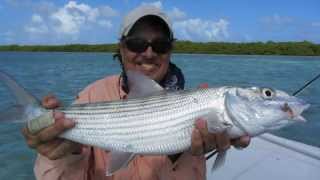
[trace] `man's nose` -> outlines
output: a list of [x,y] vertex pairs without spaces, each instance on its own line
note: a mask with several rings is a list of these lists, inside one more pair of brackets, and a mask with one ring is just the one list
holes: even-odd
[[151,46],[148,46],[146,50],[142,53],[143,56],[147,58],[152,58],[156,56],[157,55],[153,50]]

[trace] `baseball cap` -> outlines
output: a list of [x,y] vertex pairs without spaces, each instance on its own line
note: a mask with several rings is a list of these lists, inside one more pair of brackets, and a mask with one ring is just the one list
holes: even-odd
[[121,38],[128,35],[128,34],[136,22],[140,19],[145,16],[151,15],[159,17],[159,18],[165,22],[170,32],[170,37],[174,38],[173,37],[172,25],[170,20],[169,17],[158,8],[154,6],[146,5],[144,5],[134,9],[125,16],[121,25],[120,30],[119,36]]

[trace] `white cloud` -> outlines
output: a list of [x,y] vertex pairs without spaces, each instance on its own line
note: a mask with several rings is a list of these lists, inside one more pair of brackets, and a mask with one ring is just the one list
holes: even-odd
[[162,7],[162,2],[160,1],[156,1],[154,2],[147,2],[149,3],[143,2],[142,1],[141,6],[153,6],[157,8],[162,9],[163,5]]
[[102,20],[98,21],[98,24],[103,27],[109,28],[113,28],[111,27],[113,26],[111,22],[107,20]]
[[67,5],[62,8],[61,8],[56,12],[53,13],[50,17],[52,20],[56,22],[56,26],[54,28],[58,33],[71,34],[75,34],[79,33],[81,25],[85,23],[85,18],[87,18],[78,12],[81,10],[73,8],[72,7],[75,2],[71,1],[67,4]]
[[[166,11],[170,18],[173,22],[173,26],[176,36],[178,39],[198,41],[219,41],[227,39],[229,37],[228,28],[229,23],[226,19],[221,19],[216,22],[197,18],[190,19],[186,19],[187,17],[187,13],[176,7],[172,7],[171,10]],[[157,1],[153,2],[142,2],[139,6],[154,6],[160,9],[163,9],[163,5],[161,1]]]
[[101,6],[103,7],[99,7],[99,11],[101,15],[101,16],[106,17],[112,17],[117,16],[119,15],[117,11],[108,6]]
[[108,6],[92,7],[84,3],[78,3],[75,1],[70,1],[63,6],[59,8],[54,6],[54,4],[50,3],[44,3],[37,6],[39,12],[43,14],[39,15],[34,13],[31,19],[31,23],[25,26],[25,31],[31,34],[36,34],[50,32],[53,36],[55,32],[55,34],[60,36],[60,37],[64,35],[72,37],[74,40],[80,34],[81,30],[87,30],[94,29],[90,27],[99,26],[105,28],[112,28],[113,26],[109,18],[111,17],[118,16],[118,12],[110,7]]
[[15,34],[13,32],[9,31],[2,33],[0,33],[1,40],[4,40],[5,43],[13,43],[14,41]]
[[168,13],[169,17],[174,21],[177,20],[181,20],[185,18],[186,18],[186,13],[175,7],[170,11]]
[[35,23],[42,23],[43,21],[42,17],[41,16],[37,14],[33,14],[32,17],[32,22]]
[[37,25],[33,25],[25,26],[25,31],[32,34],[43,34],[48,33],[48,27],[44,24],[39,24]]
[[220,19],[216,22],[207,20],[203,20],[198,18],[194,19],[190,19],[182,21],[175,22],[174,25],[178,39],[190,40],[203,41],[218,41],[225,40],[229,37],[228,28],[229,23],[228,21],[224,19]]
[[96,8],[92,8],[88,5],[81,3],[82,4],[77,4],[77,2],[73,1],[69,1],[65,6],[59,9],[50,16],[51,19],[56,22],[55,31],[59,33],[74,35],[79,33],[82,26],[87,23],[91,22],[95,23],[99,15],[99,10]]
[[316,27],[320,27],[320,22],[313,22],[312,21],[311,26]]
[[262,22],[270,25],[284,25],[289,24],[293,22],[293,19],[291,17],[281,16],[276,13],[274,15],[270,16],[269,16],[262,18]]
[[24,29],[27,33],[34,34],[44,34],[48,32],[49,30],[47,26],[43,20],[43,18],[38,14],[33,14],[31,18],[31,23],[25,26]]

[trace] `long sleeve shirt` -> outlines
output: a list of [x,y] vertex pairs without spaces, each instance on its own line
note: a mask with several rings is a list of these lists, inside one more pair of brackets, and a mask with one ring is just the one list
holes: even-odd
[[[35,164],[34,170],[36,178],[39,180],[74,180],[152,180],[175,180],[179,179],[184,180],[198,180],[205,179],[206,169],[204,156],[193,156],[188,152],[184,152],[177,160],[174,164],[171,161],[166,155],[154,155],[150,156],[138,155],[129,163],[128,167],[115,172],[112,176],[106,176],[106,168],[108,167],[110,158],[110,153],[100,148],[88,146],[84,146],[81,154],[72,154],[57,160],[50,160],[43,156],[38,154]],[[120,77],[115,75],[96,81],[80,92],[75,103],[89,103],[103,101],[112,101],[126,98],[126,93],[121,88],[121,84]]]

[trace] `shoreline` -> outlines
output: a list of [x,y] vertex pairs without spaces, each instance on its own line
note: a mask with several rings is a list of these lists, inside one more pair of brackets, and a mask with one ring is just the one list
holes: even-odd
[[[269,55],[263,54],[223,54],[205,53],[193,53],[177,52],[173,52],[172,55],[193,55],[198,56],[200,55],[207,56],[247,56],[251,57],[258,56],[264,56],[273,57],[271,56],[278,57],[308,57],[313,58],[320,57],[320,55],[291,55],[267,54]],[[1,51],[0,49],[0,54],[3,53],[44,53],[71,53],[76,53],[101,54],[113,54],[116,52],[112,52],[88,51]]]
[[[180,41],[176,41],[173,48],[172,53],[179,54],[202,54],[225,55],[262,55],[293,56],[320,56],[320,44],[315,44],[311,42],[306,41],[298,42],[274,42],[270,41],[266,42],[235,43],[231,42],[202,42]],[[118,46],[117,42],[112,44],[76,44],[54,45],[20,45],[16,44],[8,45],[0,45],[0,52],[10,51],[19,52],[82,52],[82,53],[86,52],[101,53],[99,52],[108,53],[113,53],[118,51]]]

